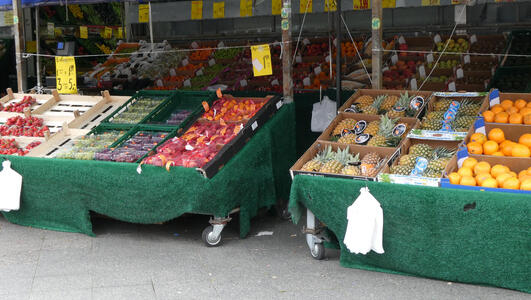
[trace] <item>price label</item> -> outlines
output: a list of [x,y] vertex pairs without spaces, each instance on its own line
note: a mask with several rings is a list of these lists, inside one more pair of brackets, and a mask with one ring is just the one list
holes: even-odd
[[425,67],[424,65],[420,65],[419,68],[419,74],[421,78],[426,78],[426,72]]
[[48,35],[54,35],[55,33],[55,28],[54,23],[48,22],[47,25],[47,31]]
[[175,69],[173,68],[172,68],[169,70],[170,76],[175,77],[177,76],[176,73]]
[[309,77],[305,77],[303,80],[303,85],[306,86],[310,86],[311,82],[310,78]]
[[310,41],[306,38],[303,39],[303,44],[306,45],[310,44]]
[[319,75],[322,71],[321,67],[319,66],[315,68],[314,69],[314,73],[317,75]]
[[370,1],[371,0],[353,0],[353,9],[356,10],[364,10],[369,9],[371,8]]
[[224,18],[225,8],[225,2],[214,2],[213,5],[213,18],[215,19]]
[[426,58],[426,59],[428,63],[432,63],[434,60],[433,54],[431,53],[427,55]]
[[474,33],[470,38],[470,44],[472,44],[477,42],[477,37]]
[[191,47],[194,49],[195,49],[199,48],[199,44],[198,43],[194,41],[194,42],[191,43]]
[[465,55],[464,58],[464,62],[465,64],[469,64],[470,62],[470,55]]
[[118,38],[123,38],[123,29],[122,27],[118,27],[116,33],[115,37],[116,36]]
[[14,16],[12,11],[5,11],[4,16],[4,25],[6,26],[10,26],[14,24]]
[[395,65],[398,61],[398,56],[397,54],[393,54],[391,57],[392,64]]
[[139,4],[138,7],[138,22],[141,23],[148,23],[149,21],[149,5],[147,4]]
[[302,61],[302,57],[299,55],[297,55],[295,59],[296,61],[296,63],[301,63]]
[[406,42],[404,37],[402,36],[400,36],[398,40],[399,44],[405,44]]
[[336,1],[339,1],[337,0],[325,0],[325,4],[324,11],[326,12],[331,11],[335,11],[337,10]]
[[188,79],[184,81],[183,84],[185,87],[191,87],[191,83],[190,79]]
[[325,62],[329,63],[331,61],[331,57],[330,54],[325,57]]
[[62,29],[60,28],[54,28],[54,36],[57,37],[61,37],[63,33],[62,34]]
[[247,86],[247,80],[243,79],[244,80],[240,80],[240,86],[243,87]]
[[202,69],[200,69],[196,72],[196,76],[202,76],[203,74],[203,73]]
[[313,5],[312,0],[300,0],[300,8],[299,12],[302,14],[307,13],[312,13],[312,7]]
[[270,49],[268,44],[261,45],[251,46],[251,51],[253,70],[254,76],[260,76],[271,75],[272,73],[271,56]]
[[449,83],[448,86],[448,90],[451,91],[455,92],[456,90],[456,86],[455,81],[454,83],[453,81]]
[[272,0],[272,15],[280,15],[281,13],[282,4],[282,0]]
[[157,86],[159,87],[163,87],[164,85],[163,86],[163,81],[160,79],[159,78],[156,82]]
[[203,1],[191,1],[191,19],[194,20],[198,20],[202,19],[203,3]]
[[422,6],[440,6],[440,0],[422,0],[421,3]]
[[456,71],[456,76],[458,79],[463,78],[464,78],[464,72],[462,68],[458,68]]
[[26,41],[26,52],[29,53],[36,53],[36,41]]
[[278,86],[279,85],[279,81],[277,79],[273,79],[275,80],[271,81],[271,85],[274,86]]
[[216,64],[215,59],[210,59],[208,62],[209,66],[212,66]]
[[80,26],[79,31],[80,29],[80,38],[83,39],[88,39],[88,28],[85,26]]
[[182,60],[182,66],[187,66],[189,63],[188,59],[186,58]]
[[440,35],[438,34],[436,34],[434,38],[434,42],[436,43],[440,43],[442,40]]
[[396,0],[382,0],[382,8],[395,8],[396,6]]
[[77,82],[76,71],[75,58],[71,56],[55,56],[56,68],[56,78],[57,92],[64,94],[73,94],[77,93]]
[[222,48],[226,46],[224,44],[223,41],[220,41],[217,46],[218,48]]
[[240,0],[240,17],[248,17],[252,16],[252,6],[253,0]]
[[111,39],[112,37],[112,28],[110,27],[104,27],[103,36],[104,39]]

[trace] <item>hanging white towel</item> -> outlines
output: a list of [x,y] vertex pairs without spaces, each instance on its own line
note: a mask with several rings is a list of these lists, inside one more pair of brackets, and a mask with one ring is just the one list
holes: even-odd
[[320,132],[324,131],[333,119],[335,118],[337,109],[336,102],[331,100],[325,95],[321,101],[313,104],[311,124],[311,130],[314,132]]
[[18,210],[20,206],[20,197],[22,181],[22,176],[11,168],[11,162],[7,160],[1,163],[3,168],[0,174],[0,190],[2,190],[2,194],[0,197],[0,211]]
[[366,254],[372,250],[379,254],[384,254],[382,242],[383,236],[383,211],[378,201],[370,193],[368,188],[365,187],[360,189],[360,194],[353,204],[348,208],[347,215],[348,222],[344,242],[350,252],[357,254]]

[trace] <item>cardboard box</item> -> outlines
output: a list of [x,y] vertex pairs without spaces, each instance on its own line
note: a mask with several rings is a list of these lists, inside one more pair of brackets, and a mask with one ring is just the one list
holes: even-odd
[[290,169],[290,173],[292,178],[296,175],[301,174],[306,175],[327,177],[331,177],[351,179],[360,179],[372,181],[376,181],[376,177],[353,176],[338,174],[321,173],[317,172],[303,171],[301,170],[305,163],[311,160],[316,156],[318,152],[330,145],[335,152],[338,148],[343,149],[347,146],[353,155],[360,154],[360,161],[366,153],[375,152],[379,154],[384,160],[381,168],[387,164],[389,160],[396,155],[396,149],[392,148],[373,147],[354,145],[348,145],[318,140],[304,153]]
[[[498,123],[485,123],[485,131],[487,136],[489,131],[495,128],[500,128],[504,132],[506,140],[510,140],[514,142],[518,142],[520,136],[526,133],[531,133],[531,125],[512,124]],[[472,134],[475,133],[475,128],[471,128],[468,133],[464,141],[466,145],[470,140]]]
[[[498,164],[502,164],[510,168],[511,171],[518,173],[523,170],[529,168],[531,165],[531,159],[527,158],[507,157],[492,156],[474,155],[470,155],[468,156],[478,160],[478,162],[484,161],[488,162],[492,166]],[[517,190],[498,188],[489,188],[477,186],[473,186],[457,185],[451,184],[449,180],[446,175],[441,181],[441,187],[460,189],[482,191],[505,192],[514,193],[531,194],[531,191]],[[458,168],[457,163],[457,159],[458,158],[454,157],[447,167],[446,174],[450,174],[452,172],[457,172]]]
[[[399,97],[399,96],[406,91],[402,90],[387,90],[365,89],[358,89],[357,92],[352,95],[340,108],[337,112],[343,112],[353,104],[357,98],[363,95],[368,95],[374,97],[381,95],[394,95]],[[431,92],[421,91],[415,91],[407,90],[409,97],[416,96],[421,96],[424,100],[424,104],[419,110],[415,117],[417,117],[429,101],[432,94]]]
[[[349,118],[355,119],[356,121],[365,120],[367,124],[373,121],[379,121],[381,117],[380,115],[371,115],[355,113],[347,113],[341,112],[336,117],[319,137],[318,140],[327,141],[331,141],[332,133],[336,126],[343,120]],[[397,123],[403,123],[407,124],[407,130],[402,136],[402,141],[406,136],[409,131],[418,127],[420,122],[415,118],[411,118],[405,117],[399,119]],[[375,147],[378,148],[391,148],[389,147]],[[362,144],[358,146],[363,146]]]
[[[390,174],[391,167],[397,165],[401,156],[409,153],[409,149],[412,145],[419,144],[426,144],[434,148],[439,147],[444,147],[450,149],[455,149],[456,151],[461,143],[460,141],[445,141],[431,140],[409,139],[409,138],[404,141],[399,149],[398,154],[394,160],[384,167],[378,176],[378,181],[383,182],[402,184],[433,186],[438,187],[440,184],[441,178],[435,178],[419,176],[402,175],[394,174]],[[441,175],[441,177],[447,172],[448,164]]]

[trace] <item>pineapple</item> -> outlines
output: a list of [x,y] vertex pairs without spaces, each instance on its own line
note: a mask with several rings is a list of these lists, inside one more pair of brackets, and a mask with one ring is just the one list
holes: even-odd
[[367,145],[369,146],[388,147],[388,146],[392,147],[396,147],[400,141],[401,137],[394,137],[392,133],[395,125],[398,119],[390,119],[387,115],[383,115],[380,119],[379,131],[378,131],[377,135],[372,137],[369,141]]
[[363,109],[363,113],[367,114],[376,115],[377,115],[381,105],[386,96],[385,95],[381,95],[377,97],[376,97],[374,101],[370,106],[366,107]]
[[341,174],[355,176],[359,176],[361,175],[361,171],[359,166],[353,164],[357,164],[360,162],[359,157],[359,153],[355,155],[357,156],[352,157],[350,154],[350,158],[347,162],[346,166],[342,169]]
[[328,148],[323,149],[311,160],[305,163],[301,169],[303,171],[318,172],[321,168],[324,163],[330,158],[333,152],[331,146],[326,147]]
[[332,135],[335,136],[341,135],[342,131],[345,129],[349,129],[349,130],[353,129],[355,125],[358,122],[354,119],[350,118],[345,118],[347,119],[343,119],[334,129]]
[[378,135],[377,134],[379,130],[380,121],[373,121],[368,124],[366,130],[365,128],[364,133],[370,134],[372,136]]
[[427,120],[442,120],[444,117],[445,111],[432,111],[431,113],[430,111],[426,117]]
[[412,154],[408,154],[401,156],[398,163],[399,166],[404,166],[409,168],[413,168],[414,167],[416,162],[417,156],[416,156]]
[[395,111],[397,110],[392,109],[387,112],[387,115],[391,118],[405,117],[406,115],[406,111],[409,106],[410,98],[407,92],[404,92],[406,93],[400,95],[400,98],[393,107],[394,108],[402,107],[406,109],[406,110],[400,111]]
[[409,153],[410,155],[419,156],[426,158],[428,158],[427,159],[432,157],[434,149],[430,146],[426,144],[414,144],[416,145],[412,145],[409,149]]
[[461,105],[458,112],[461,115],[470,116],[474,116],[478,115],[480,108],[480,104],[474,103],[472,103],[470,99],[465,99],[461,104]]
[[367,146],[382,147],[386,147],[386,139],[385,137],[380,135],[376,135],[371,138],[367,144]]
[[402,165],[394,165],[396,166],[392,166],[390,170],[391,174],[408,175],[411,173],[412,169],[412,167],[410,167]]
[[452,101],[451,99],[442,99],[436,102],[435,102],[434,106],[434,110],[437,111],[444,111],[448,110],[449,107]]
[[397,96],[393,95],[386,97],[381,105],[380,109],[387,111],[391,110],[394,105],[395,107],[395,105],[399,99]]
[[378,154],[374,152],[369,152],[371,153],[366,154],[361,161],[361,171],[363,176],[374,177],[377,173],[378,170],[377,167],[380,161],[380,158]]
[[359,97],[355,100],[355,103],[359,103],[360,108],[361,107],[365,107],[370,105],[374,100],[372,96],[367,95],[363,95]]
[[349,149],[350,148],[346,147],[343,150],[339,149],[335,153],[335,154],[334,158],[327,162],[321,167],[320,172],[326,173],[330,173],[339,174],[347,163],[354,160],[354,157],[349,153]]
[[454,124],[453,124],[455,128],[469,128],[473,125],[476,120],[476,117],[468,115],[463,115],[465,116],[460,116],[455,119]]
[[356,135],[354,134],[348,134],[342,137],[337,140],[338,143],[347,144],[356,144]]
[[422,129],[436,131],[440,130],[442,127],[442,120],[436,119],[427,119],[422,123],[421,128]]
[[436,178],[440,178],[442,175],[442,169],[441,171],[437,170],[431,169],[428,167],[424,172],[422,175],[424,177]]

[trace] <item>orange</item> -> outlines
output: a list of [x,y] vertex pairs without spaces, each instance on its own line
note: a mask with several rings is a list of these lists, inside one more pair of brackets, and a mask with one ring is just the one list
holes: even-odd
[[512,142],[505,144],[505,146],[501,149],[504,155],[507,156],[512,156],[512,151],[516,143]]
[[509,114],[505,112],[500,112],[496,114],[495,115],[494,122],[497,123],[508,123]]
[[499,145],[495,141],[489,140],[483,144],[483,154],[487,155],[491,155],[496,152],[498,151]]
[[498,144],[503,142],[505,139],[504,131],[499,128],[494,128],[488,132],[488,139],[494,141],[498,143]]
[[509,115],[509,123],[514,124],[522,124],[523,122],[523,116],[521,114],[517,113],[513,113]]
[[490,172],[492,176],[497,178],[500,174],[507,173],[508,173],[510,172],[509,168],[505,166],[500,164],[493,165]]
[[525,133],[519,137],[518,143],[522,144],[528,147],[531,147],[531,133]]
[[520,182],[516,177],[512,177],[507,179],[503,182],[503,183],[502,187],[505,189],[519,189],[520,187]]
[[499,104],[497,104],[493,106],[490,110],[495,114],[505,111],[505,109]]
[[515,143],[512,150],[512,156],[515,157],[522,157],[526,158],[527,157],[531,157],[531,152],[530,148],[524,145]]
[[459,184],[461,179],[461,174],[460,176],[457,172],[453,172],[448,175],[448,179],[449,178],[451,184]]
[[505,140],[499,144],[500,149],[504,147],[509,144],[513,143],[513,142],[509,140]]
[[531,191],[531,178],[529,179],[525,179],[525,180],[521,182],[520,186],[520,190],[522,190]]
[[493,153],[490,155],[497,156],[504,156],[503,152],[499,151],[497,151]]
[[482,113],[483,118],[484,116],[485,122],[494,122],[494,119],[495,113],[489,110],[488,110]]
[[460,185],[475,186],[476,186],[476,180],[471,176],[462,176],[461,180],[460,181]]
[[471,168],[465,167],[463,167],[459,169],[457,173],[462,177],[464,176],[468,176],[472,177],[473,176],[473,172]]
[[489,163],[484,161],[480,162],[474,166],[474,173],[477,175],[484,173],[490,173],[491,167]]
[[469,157],[463,161],[462,167],[467,167],[471,169],[475,168],[474,167],[478,162],[475,158]]
[[518,99],[514,102],[514,106],[519,109],[526,107],[527,103],[528,102],[522,99]]
[[469,153],[474,154],[482,154],[483,150],[482,146],[480,143],[476,142],[471,142],[467,144],[467,148]]
[[496,177],[496,180],[499,186],[502,186],[504,181],[514,176],[510,175],[512,174],[507,173],[504,173],[500,174],[500,175]]
[[518,177],[520,180],[523,176],[527,175],[527,169],[525,169],[521,171],[518,173]]
[[524,115],[523,123],[527,125],[531,125],[531,113]]
[[507,172],[513,177],[517,177],[517,176],[516,172],[512,171]]
[[479,185],[481,186],[485,180],[490,179],[492,179],[492,176],[490,174],[486,173],[482,173],[478,175],[477,175],[475,179],[476,179],[477,185]]
[[519,113],[523,116],[529,115],[531,112],[531,107],[526,107],[521,109],[520,109]]
[[499,104],[506,110],[511,107],[513,106],[513,102],[514,101],[506,99],[508,100],[504,100]]
[[483,187],[496,188],[498,187],[498,183],[497,183],[496,179],[490,178],[488,178],[484,180],[481,185]]
[[529,102],[528,102],[526,106],[527,108],[531,108],[531,101]]
[[520,112],[519,111],[519,109],[513,106],[511,107],[510,107],[505,111],[510,115],[516,113]]
[[476,132],[471,135],[470,141],[473,142],[477,142],[481,144],[484,144],[487,140],[486,136],[482,133],[480,133]]
[[530,167],[527,169],[529,174],[531,174],[531,167]]

